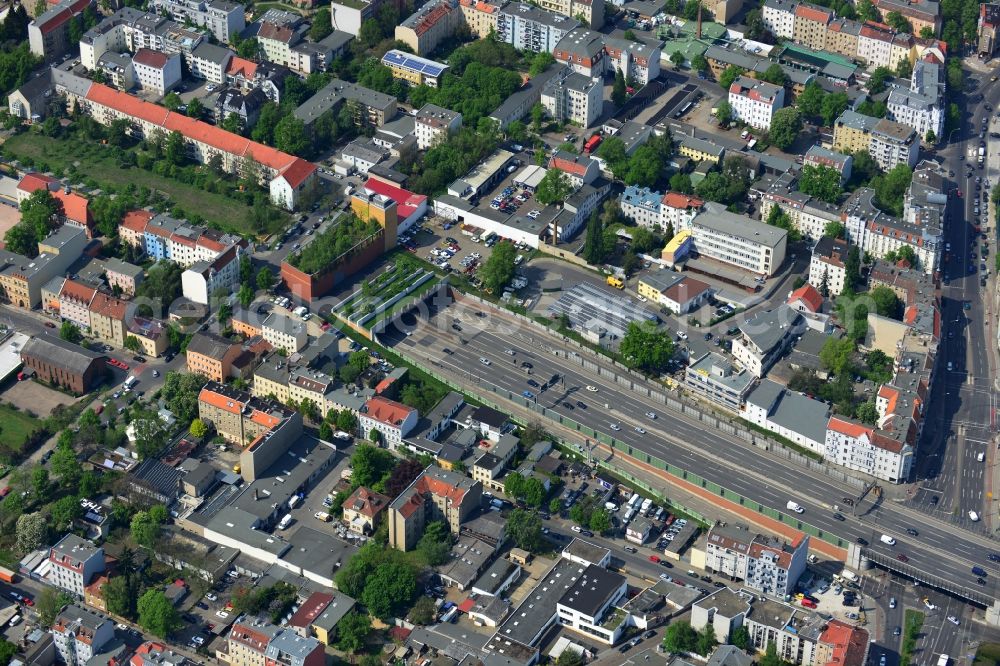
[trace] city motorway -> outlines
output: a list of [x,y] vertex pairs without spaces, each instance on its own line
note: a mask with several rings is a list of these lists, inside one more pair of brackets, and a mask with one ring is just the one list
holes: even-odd
[[[993,596],[1000,567],[985,557],[997,545],[982,537],[889,502],[873,503],[867,500],[844,523],[833,518],[833,505],[843,503],[842,498],[856,496],[857,490],[772,456],[692,420],[664,410],[663,406],[618,386],[581,367],[575,361],[550,353],[563,344],[540,327],[517,322],[500,310],[488,309],[481,318],[468,308],[453,304],[438,312],[435,306],[420,316],[406,315],[398,325],[406,333],[390,328],[380,339],[476,394],[492,386],[519,394],[526,390],[538,393],[536,400],[554,412],[609,435],[769,507],[782,511],[790,499],[806,508],[801,521],[852,542],[861,537],[869,542],[871,550],[891,559],[902,553],[913,569]],[[985,589],[978,586],[969,568],[976,563],[991,572]],[[557,385],[542,393],[527,383],[530,378],[543,383],[556,373],[561,377]],[[884,532],[898,540],[894,549],[878,541]],[[908,536],[906,528],[919,530],[919,537]],[[610,370],[610,363],[593,359]],[[647,411],[657,414],[655,420],[646,415]],[[528,370],[521,365],[526,361],[533,366]],[[461,331],[451,328],[456,322]]]

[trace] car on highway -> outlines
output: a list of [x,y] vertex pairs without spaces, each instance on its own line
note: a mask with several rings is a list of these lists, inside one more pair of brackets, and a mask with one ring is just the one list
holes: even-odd
[[529,362],[525,361],[521,363],[521,367],[527,369],[532,369],[533,365]]
[[983,577],[987,576],[987,572],[981,567],[977,566],[972,566],[971,571],[975,576]]
[[906,530],[907,534],[911,535],[912,536],[919,536],[919,532],[916,529],[912,528],[907,528]]
[[958,618],[954,615],[949,615],[947,618],[948,621],[956,626],[960,626],[960,622]]
[[581,401],[576,401],[576,406],[581,409],[587,409],[587,405]]
[[504,353],[510,356],[514,356],[516,352],[514,350],[510,349],[506,349]]
[[635,432],[639,433],[640,434],[645,434],[646,432],[643,428],[639,426],[635,426],[634,428]]
[[534,388],[539,388],[539,383],[533,379],[528,379],[526,383],[530,386]]
[[616,423],[612,423],[611,425],[610,423],[610,428],[615,431],[619,431],[621,430],[621,426],[620,425]]
[[846,520],[846,518],[840,513],[838,512],[833,514],[833,518],[837,520],[842,522]]
[[650,555],[648,558],[650,562],[657,563],[657,564],[661,561],[659,557],[656,555]]
[[638,552],[638,549],[632,546],[624,546],[624,551],[628,552],[633,554]]
[[592,532],[588,530],[581,530],[581,535],[585,537],[592,537],[594,536],[593,532]]
[[527,399],[532,400],[534,400],[536,396],[533,392],[526,390],[522,392],[522,396]]
[[657,416],[655,412],[650,411],[645,413],[646,417],[652,420],[656,420]]
[[988,553],[987,555],[987,559],[993,562],[1000,562],[1000,554],[994,553]]
[[492,362],[488,359],[484,357],[480,357],[479,361],[482,365],[486,366],[490,366]]
[[595,386],[591,385],[588,385],[585,387],[588,392],[592,392],[594,393],[598,392],[599,389]]
[[857,537],[856,539],[856,543],[863,546],[868,546],[869,542],[863,537]]
[[900,554],[897,554],[896,559],[904,563],[908,562],[909,559],[908,556],[902,553],[898,553]]

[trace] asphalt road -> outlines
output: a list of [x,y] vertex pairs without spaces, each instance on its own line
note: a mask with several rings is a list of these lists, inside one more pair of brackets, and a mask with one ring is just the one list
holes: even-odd
[[[441,316],[432,311],[427,319],[404,322],[413,326],[412,335],[384,334],[383,343],[403,346],[409,354],[425,360],[475,392],[491,384],[519,394],[524,390],[539,391],[526,383],[531,378],[543,383],[556,373],[563,379],[557,386],[537,396],[537,401],[572,419],[613,436],[640,451],[648,452],[781,512],[790,498],[806,508],[802,520],[852,542],[861,537],[869,541],[873,550],[890,558],[901,552],[909,557],[909,566],[972,588],[977,587],[969,568],[975,563],[1000,574],[1000,567],[986,561],[985,553],[993,546],[987,539],[922,517],[886,503],[874,507],[869,500],[858,508],[859,517],[840,522],[833,518],[833,506],[857,491],[768,455],[676,414],[663,412],[663,407],[614,385],[566,359],[547,352],[561,345],[538,328],[511,323],[506,313],[491,310],[489,317],[480,319],[467,310],[461,321],[462,332],[451,330],[452,319],[459,311],[452,307]],[[883,531],[898,539],[894,549],[878,542]],[[919,539],[906,535],[906,528],[919,527]],[[526,360],[533,364],[530,377],[520,364]],[[654,420],[645,415],[650,410],[658,415]],[[597,393],[585,390],[588,385],[597,388]],[[480,362],[480,357],[491,361],[488,366]],[[990,576],[988,590],[995,584]]]

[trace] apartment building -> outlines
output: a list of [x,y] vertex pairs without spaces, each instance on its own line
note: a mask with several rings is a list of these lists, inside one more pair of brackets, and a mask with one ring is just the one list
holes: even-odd
[[29,172],[24,175],[16,186],[16,194],[18,206],[23,206],[24,202],[35,192],[43,189],[48,190],[51,196],[60,206],[59,216],[64,223],[84,229],[89,237],[93,236],[94,221],[89,206],[89,199],[53,177],[44,174]]
[[977,27],[977,36],[978,52],[980,57],[987,58],[995,54],[1000,43],[1000,5],[993,3],[981,3]]
[[50,565],[48,576],[49,583],[78,597],[82,597],[85,589],[95,577],[105,571],[105,557],[103,548],[71,533],[66,535],[56,544],[50,548],[48,561]]
[[204,79],[219,86],[226,82],[226,72],[231,60],[235,57],[235,53],[227,48],[208,43],[202,43],[188,57],[186,61],[193,77]]
[[254,397],[248,393],[234,389],[217,382],[210,381],[200,390],[198,402],[200,419],[215,426],[217,433],[229,441],[240,445],[244,445],[254,441],[262,435],[290,420],[301,423],[301,415],[275,402]]
[[605,72],[612,73],[616,71],[621,71],[627,80],[632,80],[637,83],[637,87],[643,86],[659,76],[662,52],[659,47],[640,42],[610,37],[605,37],[604,43],[606,68]]
[[71,225],[63,225],[52,232],[52,234],[38,244],[38,255],[32,259],[7,251],[0,251],[0,293],[6,302],[16,307],[30,309],[38,306],[41,302],[42,288],[57,276],[65,275],[72,264],[80,258],[87,243],[87,236],[84,229]]
[[920,138],[912,128],[890,120],[874,118],[857,113],[851,110],[845,110],[834,124],[833,150],[844,153],[854,153],[866,150],[884,171],[888,171],[898,164],[906,164],[912,168],[916,165],[919,152]]
[[273,395],[278,401],[287,404],[291,402],[301,403],[305,400],[310,400],[324,418],[331,409],[342,409],[334,394],[339,384],[328,374],[301,364],[289,362],[286,358],[276,354],[271,354],[254,369],[253,395],[263,398]]
[[368,399],[358,415],[360,431],[365,438],[369,438],[373,430],[379,432],[381,443],[391,450],[398,450],[403,443],[403,439],[413,430],[419,419],[419,411],[404,404],[379,396]]
[[397,49],[391,49],[384,54],[381,63],[390,69],[394,78],[405,81],[413,86],[425,85],[434,88],[439,87],[441,81],[449,66],[432,60],[404,52]]
[[79,43],[82,65],[89,70],[98,69],[98,63],[109,54],[124,53],[134,53],[143,48],[172,55],[180,54],[187,59],[207,40],[203,33],[188,29],[179,23],[168,18],[129,7],[123,7],[100,22],[82,35]]
[[542,91],[541,104],[552,118],[561,122],[569,121],[583,128],[587,128],[593,125],[603,112],[603,78],[591,78],[582,74],[567,70],[567,75],[563,77],[554,77],[545,84]]
[[222,161],[221,166],[226,172],[239,173],[250,167],[259,168],[260,180],[267,184],[272,203],[290,210],[294,209],[302,192],[316,177],[316,165],[302,159],[249,140],[216,127],[131,96],[99,83],[94,83],[68,73],[63,80],[76,79],[70,86],[65,83],[56,86],[58,92],[64,94],[69,108],[74,105],[103,125],[109,125],[118,118],[130,121],[135,136],[148,137],[158,132],[169,134],[175,130],[184,137],[190,156],[197,162],[206,163],[216,154]]
[[140,267],[120,260],[115,257],[111,257],[105,260],[105,274],[108,285],[113,291],[117,289],[119,293],[129,296],[134,296],[144,277],[144,270]]
[[914,451],[911,445],[882,435],[874,427],[839,417],[831,417],[827,429],[825,458],[849,469],[861,472],[889,482],[898,483],[908,480],[913,463]]
[[405,551],[413,549],[419,540],[427,523],[440,520],[446,523],[453,535],[458,535],[461,524],[470,518],[480,507],[482,492],[481,483],[463,475],[447,471],[435,465],[430,465],[388,506],[389,542],[391,547]]
[[944,137],[944,95],[945,87],[944,68],[937,63],[919,59],[914,66],[908,88],[893,84],[886,102],[888,117],[892,120],[912,128],[920,138],[926,139],[932,136],[935,143]]
[[450,37],[464,22],[464,15],[456,0],[435,0],[424,5],[400,23],[395,29],[395,39],[406,44],[419,56],[432,52],[441,42]]
[[177,53],[169,54],[140,47],[133,56],[132,61],[137,81],[143,90],[154,92],[158,95],[164,95],[181,81],[181,57]]
[[414,132],[418,149],[426,150],[444,141],[459,130],[462,125],[462,114],[428,103],[419,109],[414,117]]
[[50,629],[55,647],[61,661],[68,666],[83,666],[106,651],[115,640],[115,622],[105,615],[74,603],[60,609],[54,623]]
[[[928,180],[928,171],[920,170],[921,177],[915,179],[916,185],[911,184],[908,198],[913,204],[903,209],[909,216],[901,219],[885,214],[874,205],[874,191],[869,188],[860,188],[849,198],[844,207],[846,218],[862,226],[859,235],[861,250],[877,258],[881,258],[907,245],[914,251],[920,269],[931,275],[939,268],[944,245],[943,227],[946,198],[942,193],[943,181],[935,171]],[[855,225],[847,224],[849,229]]]
[[727,211],[719,204],[709,201],[691,223],[691,230],[694,247],[702,257],[726,263],[763,276],[773,275],[784,261],[787,244],[787,231]]
[[71,32],[70,24],[83,14],[85,9],[94,6],[93,0],[61,0],[33,19],[28,26],[28,42],[31,53],[47,62],[53,62],[68,52],[73,46],[69,40]]
[[215,382],[222,383],[232,375],[233,362],[242,354],[242,345],[232,342],[209,331],[205,332],[197,331],[191,338],[186,349],[186,368],[188,372],[201,375]]
[[783,87],[743,76],[739,76],[733,83],[729,89],[728,100],[735,118],[756,128],[768,131],[775,111],[783,107],[785,91]]
[[602,28],[604,23],[604,4],[593,0],[541,0],[538,4],[542,9],[569,17],[582,20],[585,25],[595,30]]
[[358,534],[369,535],[373,534],[389,505],[390,498],[382,494],[373,491],[363,486],[359,486],[342,504],[343,519],[351,531]]
[[798,176],[795,172],[789,171],[776,178],[761,198],[761,217],[766,220],[774,207],[779,207],[789,218],[794,226],[805,239],[816,240],[824,235],[827,224],[840,221],[840,212],[839,207],[800,192],[797,187]]
[[291,354],[301,351],[308,343],[308,336],[305,322],[274,311],[267,315],[261,326],[261,333],[265,340],[277,349],[282,349]]
[[810,147],[805,154],[802,162],[803,168],[807,166],[828,168],[836,170],[841,178],[841,183],[844,184],[851,178],[853,163],[853,156],[830,150],[817,144]]
[[735,412],[739,411],[746,397],[754,385],[757,378],[744,368],[736,368],[724,357],[714,352],[706,352],[690,363],[685,370],[684,387],[697,397],[724,407]]
[[589,638],[608,645],[614,645],[619,639],[626,626],[626,614],[620,612],[615,613],[616,606],[620,603],[627,593],[627,581],[621,574],[590,564],[582,572],[578,577],[574,577],[573,583],[556,603],[557,624],[583,634]]
[[222,292],[229,294],[233,293],[239,285],[241,259],[246,255],[245,249],[246,241],[230,245],[213,259],[197,261],[189,266],[182,274],[182,293],[184,297],[196,303],[208,305],[211,297]]
[[324,666],[326,659],[323,644],[315,638],[303,636],[288,627],[279,630],[270,640],[265,651],[265,663],[286,666]]
[[520,50],[552,53],[565,35],[580,26],[580,22],[576,19],[547,11],[531,5],[519,2],[510,2],[499,10],[497,18],[497,39],[509,44]]
[[925,27],[930,29],[934,37],[940,34],[942,18],[940,8],[940,3],[936,0],[873,0],[873,4],[883,17],[893,12],[898,12],[911,24],[912,34],[920,34]]
[[858,45],[862,24],[856,20],[843,18],[834,18],[827,26],[826,36],[823,50],[838,54],[848,58],[856,58],[858,51]]
[[849,246],[845,239],[828,237],[822,237],[814,248],[810,262],[809,283],[822,291],[825,283],[826,290],[830,297],[837,297],[843,292],[846,275],[845,262],[848,254]]
[[864,61],[868,70],[872,70],[879,67],[884,67],[894,70],[898,67],[900,61],[905,59],[912,63],[914,42],[912,35],[905,33],[897,33],[888,25],[867,20],[862,26],[859,33],[857,58]]
[[294,112],[295,117],[301,120],[307,127],[311,127],[323,114],[336,111],[343,104],[347,104],[352,113],[355,125],[360,128],[371,127],[378,128],[394,118],[397,112],[397,98],[358,85],[337,79],[334,79],[322,89],[299,106]]
[[799,3],[795,0],[766,0],[762,8],[761,17],[765,27],[770,33],[776,37],[789,40],[794,39],[796,11]]
[[818,50],[824,50],[826,41],[827,28],[834,15],[831,10],[804,2],[795,7],[792,40],[797,43]]
[[251,618],[247,616],[242,616],[234,622],[227,639],[227,646],[228,660],[231,666],[265,666],[267,648],[272,638],[276,636],[280,630],[276,627],[258,619]]
[[208,29],[218,42],[225,44],[230,42],[246,28],[244,5],[226,0],[151,0],[150,10],[160,14],[166,13],[177,22],[189,22]]
[[795,586],[807,567],[809,536],[802,533],[790,543],[771,536],[752,533],[746,525],[731,525],[713,525],[708,532],[705,551],[705,567],[708,571],[742,581],[745,586],[779,598],[794,592]]
[[803,327],[801,315],[785,304],[770,310],[763,310],[738,325],[740,333],[732,343],[732,355],[738,363],[756,377],[762,378],[774,363],[791,345],[797,335],[801,334]]
[[59,314],[61,319],[74,324],[84,332],[88,332],[91,327],[90,306],[97,293],[97,289],[89,285],[70,279],[65,279],[58,294]]

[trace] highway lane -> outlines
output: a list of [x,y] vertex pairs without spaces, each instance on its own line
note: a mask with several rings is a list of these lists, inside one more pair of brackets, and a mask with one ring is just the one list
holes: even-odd
[[[503,320],[495,313],[486,321],[468,315],[461,319],[462,332],[450,330],[452,311],[417,323],[410,337],[398,335],[390,340],[433,362],[465,383],[490,383],[518,394],[531,389],[526,383],[531,377],[542,383],[558,372],[563,378],[562,385],[539,395],[542,403],[560,413],[674,463],[766,505],[781,510],[790,498],[807,508],[802,520],[852,541],[860,536],[873,543],[873,549],[890,557],[901,550],[910,557],[912,566],[970,584],[969,562],[983,563],[986,541],[970,537],[956,538],[954,534],[937,526],[922,525],[919,543],[909,543],[904,529],[921,522],[890,506],[881,506],[865,516],[840,523],[832,518],[832,505],[854,492],[827,479],[780,461],[677,415],[658,411],[664,409],[633,393],[623,394],[619,388],[546,351],[553,343],[535,330],[522,326],[521,332],[489,332],[483,325],[495,327]],[[883,529],[898,539],[895,550],[876,542]],[[534,366],[530,378],[520,364],[527,358]],[[799,491],[805,479],[808,483],[810,498]],[[655,422],[644,415],[651,409],[659,415]],[[589,385],[598,387],[598,394],[590,394],[583,388]],[[488,367],[478,362],[482,356],[492,361]],[[585,410],[575,406],[576,399],[589,406]],[[648,431],[644,434],[634,431],[636,424]],[[615,432],[609,426],[620,423],[622,430]],[[573,410],[562,406],[563,401],[574,404]],[[513,358],[504,353],[505,348],[515,352]],[[546,396],[555,389],[558,399]],[[741,475],[732,474],[731,469],[741,469]],[[563,392],[573,396],[564,400]]]

